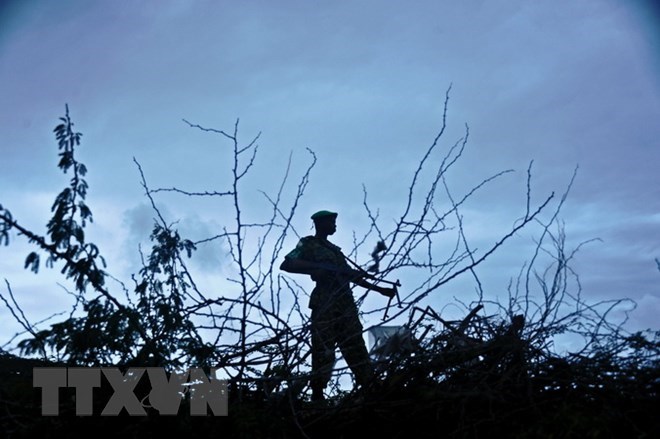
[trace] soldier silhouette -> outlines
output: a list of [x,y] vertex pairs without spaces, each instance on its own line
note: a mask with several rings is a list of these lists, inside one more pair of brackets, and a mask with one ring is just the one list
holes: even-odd
[[311,323],[312,367],[311,385],[313,401],[325,400],[324,391],[331,378],[335,360],[335,350],[338,346],[352,372],[358,387],[368,386],[374,375],[372,364],[362,335],[363,329],[351,288],[351,283],[377,292],[391,298],[396,294],[396,289],[382,287],[366,281],[364,277],[369,275],[364,271],[352,269],[347,263],[347,259],[339,247],[328,241],[328,236],[335,233],[337,213],[322,209],[311,216],[315,227],[315,235],[301,238],[296,247],[286,255],[279,269],[289,272],[309,275],[316,284],[310,296]]

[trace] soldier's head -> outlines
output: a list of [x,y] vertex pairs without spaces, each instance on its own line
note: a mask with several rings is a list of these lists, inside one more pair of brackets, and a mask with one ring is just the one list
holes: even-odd
[[311,218],[314,222],[315,227],[317,236],[320,235],[326,236],[334,234],[336,230],[336,223],[337,213],[325,210],[321,210],[313,214]]

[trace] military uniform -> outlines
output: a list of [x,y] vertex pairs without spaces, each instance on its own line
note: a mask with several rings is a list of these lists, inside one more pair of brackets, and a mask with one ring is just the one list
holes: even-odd
[[[328,271],[321,276],[311,277],[317,283],[310,297],[312,342],[312,375],[311,386],[315,393],[322,392],[331,378],[335,360],[335,349],[338,345],[344,358],[351,369],[358,385],[364,385],[369,382],[373,374],[370,358],[362,336],[363,328],[360,321],[348,278],[340,273]],[[339,247],[324,239],[313,236],[308,236],[301,239],[295,249],[286,255],[286,259],[295,259],[330,265],[343,269],[350,270],[345,257]]]

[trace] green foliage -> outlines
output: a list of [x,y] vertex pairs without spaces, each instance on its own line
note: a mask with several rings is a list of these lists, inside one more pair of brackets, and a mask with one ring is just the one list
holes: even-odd
[[[94,243],[86,241],[84,227],[93,221],[91,210],[85,202],[89,187],[84,178],[88,169],[75,157],[76,148],[80,146],[81,133],[74,131],[67,105],[66,113],[54,130],[60,153],[58,166],[64,173],[73,172],[69,184],[56,196],[51,210],[53,214],[47,225],[48,240],[22,228],[5,208],[0,207],[0,241],[8,243],[10,229],[16,228],[47,253],[47,266],[52,267],[57,261],[64,261],[60,271],[73,281],[82,310],[69,318],[46,329],[33,332],[33,336],[17,344],[24,355],[43,355],[48,351],[56,360],[79,366],[128,365],[179,367],[183,365],[207,365],[215,352],[214,347],[203,342],[197,333],[184,304],[191,286],[181,268],[183,255],[190,258],[195,249],[194,242],[182,238],[177,231],[166,225],[156,223],[150,237],[153,245],[146,264],[139,272],[140,279],[135,282],[135,303],[121,304],[105,287],[105,274],[98,262],[105,268],[105,261]],[[25,259],[25,268],[37,273],[41,256],[34,250]],[[85,299],[88,285],[100,295],[91,299]]]
[[5,245],[9,245],[9,232],[12,228],[13,220],[11,213],[7,210],[3,208],[2,204],[0,204],[0,245],[4,244]]
[[135,293],[137,299],[133,307],[117,307],[104,297],[98,297],[83,304],[83,317],[72,317],[37,333],[34,338],[22,341],[18,345],[26,355],[38,354],[44,346],[57,353],[57,357],[71,364],[89,366],[114,365],[118,364],[129,365],[180,367],[186,364],[206,364],[214,349],[201,341],[184,305],[184,297],[188,292],[189,285],[177,267],[182,252],[189,256],[195,247],[189,240],[181,239],[177,232],[155,224],[151,237],[154,244],[147,264],[140,270],[141,280],[136,282]]
[[204,363],[208,360],[200,357],[203,353],[210,354],[209,350],[197,335],[195,326],[190,318],[190,314],[185,307],[185,298],[189,293],[190,285],[181,269],[182,252],[189,258],[196,247],[190,240],[182,239],[177,231],[159,224],[155,224],[150,238],[154,243],[146,264],[140,271],[141,280],[136,284],[135,291],[137,298],[135,309],[140,316],[145,331],[150,335],[150,339],[138,356],[139,361],[154,365],[180,367],[192,360],[193,363]]
[[58,353],[58,357],[69,364],[84,366],[109,366],[127,360],[131,351],[130,346],[134,346],[140,336],[133,323],[136,319],[135,311],[124,308],[118,310],[102,298],[97,298],[85,303],[83,310],[85,314],[81,317],[73,317],[59,323],[54,324],[48,329],[40,331],[33,338],[20,341],[18,346],[25,355],[39,354],[44,346]]

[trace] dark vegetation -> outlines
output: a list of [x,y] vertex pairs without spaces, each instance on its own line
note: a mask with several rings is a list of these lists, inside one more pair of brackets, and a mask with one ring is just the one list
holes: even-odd
[[[383,316],[384,327],[396,319],[407,321],[372,351],[380,380],[371,388],[356,392],[341,384],[351,377],[339,367],[326,405],[309,402],[309,333],[305,286],[276,269],[290,244],[284,238],[300,236],[291,224],[317,158],[310,150],[310,163],[292,185],[292,160],[274,193],[262,192],[266,215],[256,222],[246,212],[242,194],[257,156],[259,135],[244,143],[239,140],[238,121],[231,132],[187,124],[229,142],[229,186],[221,191],[193,191],[176,188],[150,188],[140,162],[134,160],[155,218],[151,235],[152,247],[133,276],[131,288],[108,273],[101,250],[86,237],[85,228],[94,219],[87,203],[86,169],[76,155],[81,140],[67,112],[55,129],[61,170],[70,176],[69,184],[56,196],[45,236],[27,229],[0,204],[0,243],[7,245],[17,236],[28,240],[35,249],[25,258],[25,268],[37,273],[43,261],[49,267],[57,267],[67,280],[76,303],[66,319],[53,324],[33,324],[24,314],[8,280],[0,297],[24,330],[3,346],[0,355],[0,428],[6,437],[71,437],[112,431],[128,438],[180,434],[252,438],[387,437],[659,437],[658,396],[660,381],[660,340],[656,331],[629,333],[611,318],[628,300],[587,303],[581,296],[579,280],[569,265],[582,244],[569,250],[558,216],[573,181],[559,198],[552,193],[535,203],[531,188],[532,166],[527,171],[526,201],[518,220],[489,249],[472,250],[464,229],[461,208],[473,195],[510,170],[483,179],[458,197],[448,188],[447,171],[457,164],[467,144],[468,132],[452,145],[440,146],[446,128],[447,98],[440,131],[421,156],[395,224],[386,227],[364,192],[364,207],[370,228],[361,236],[354,236],[353,259],[371,254],[364,266],[381,279],[408,273],[398,301],[363,313],[364,317]],[[32,368],[50,365],[88,367],[161,367],[171,371],[195,367],[218,370],[229,382],[229,416],[190,416],[185,398],[177,416],[163,416],[149,407],[146,416],[98,416],[110,392],[106,381],[95,394],[94,416],[76,416],[73,388],[60,390],[60,416],[41,416],[41,393],[32,383]],[[523,228],[538,229],[535,251],[511,281],[507,299],[501,303],[486,299],[476,268]],[[162,213],[155,198],[166,194],[225,202],[229,222],[213,236],[186,239]],[[227,283],[212,290],[199,285],[189,264],[200,246],[222,240],[234,271]],[[427,303],[428,297],[459,276],[472,276],[475,287],[474,300],[455,302],[464,312],[463,317],[449,321]],[[553,349],[554,336],[571,335],[581,342],[574,352],[558,353]],[[435,244],[440,235],[454,247],[440,251]],[[147,397],[139,384],[135,394]]]

